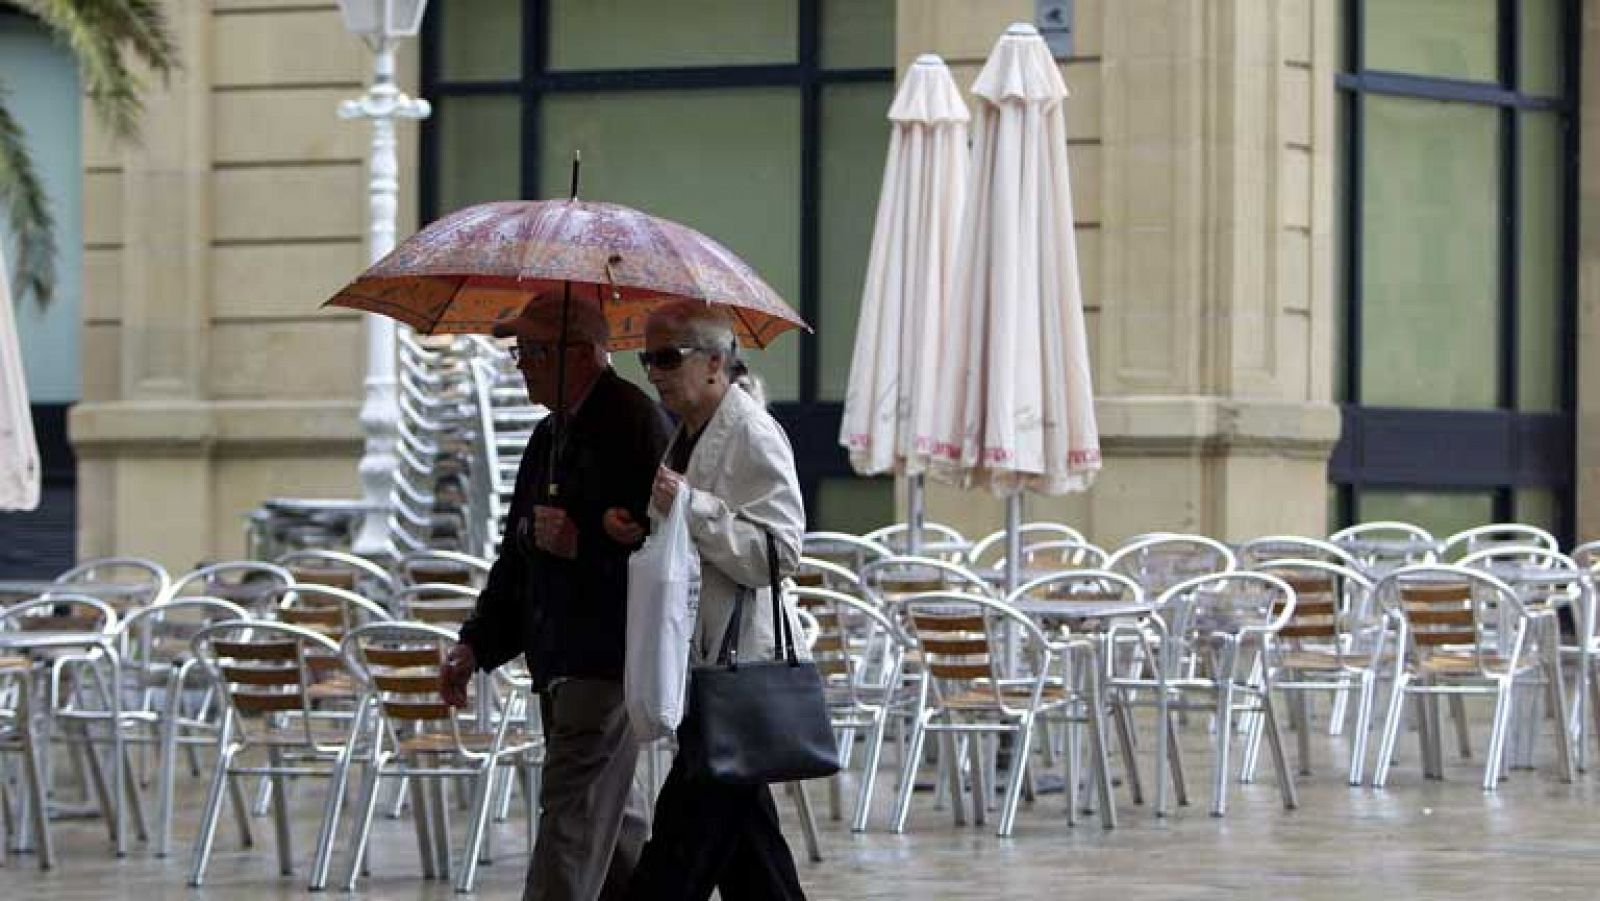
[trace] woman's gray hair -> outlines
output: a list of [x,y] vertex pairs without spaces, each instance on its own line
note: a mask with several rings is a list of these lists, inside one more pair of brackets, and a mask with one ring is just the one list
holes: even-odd
[[669,330],[687,346],[722,353],[728,365],[738,358],[738,348],[731,316],[722,307],[699,301],[683,300],[662,305],[652,310],[647,321],[647,328],[663,328]]

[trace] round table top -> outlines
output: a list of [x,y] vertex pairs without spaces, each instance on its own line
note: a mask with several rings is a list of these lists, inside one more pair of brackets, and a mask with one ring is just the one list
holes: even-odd
[[103,598],[127,598],[149,593],[154,589],[154,585],[105,582],[57,582],[46,580],[0,580],[0,596],[12,596],[33,597],[49,594],[79,594]]

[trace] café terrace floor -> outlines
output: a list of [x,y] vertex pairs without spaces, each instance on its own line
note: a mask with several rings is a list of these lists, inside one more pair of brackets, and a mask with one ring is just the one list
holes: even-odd
[[[1449,756],[1446,782],[1425,782],[1418,772],[1415,735],[1403,735],[1401,758],[1385,791],[1343,785],[1346,739],[1315,736],[1315,774],[1298,777],[1302,808],[1284,812],[1265,751],[1257,783],[1234,787],[1226,819],[1209,817],[1209,741],[1201,716],[1183,734],[1193,804],[1160,821],[1119,792],[1120,828],[1107,832],[1092,818],[1067,827],[1060,794],[1045,794],[1019,817],[1015,837],[999,840],[992,827],[954,827],[949,809],[934,810],[931,794],[918,793],[906,835],[888,834],[889,780],[882,781],[870,833],[853,836],[845,824],[828,821],[825,788],[815,785],[811,793],[822,824],[824,863],[799,863],[811,899],[1021,899],[1075,897],[1118,899],[1270,897],[1276,899],[1426,898],[1474,899],[1593,897],[1600,877],[1600,775],[1592,771],[1570,786],[1557,780],[1548,730],[1535,771],[1516,771],[1494,796],[1480,791],[1478,763]],[[319,817],[319,786],[309,781],[292,791],[297,869],[293,879],[278,876],[270,820],[256,820],[256,848],[243,851],[229,816],[222,823],[206,887],[186,888],[190,846],[203,793],[199,780],[183,779],[172,858],[158,859],[135,840],[126,859],[113,858],[103,824],[92,819],[54,823],[58,868],[41,873],[32,855],[11,854],[0,872],[0,899],[250,899],[307,897],[303,880]],[[363,882],[358,897],[389,899],[457,898],[449,884],[422,880],[410,820],[386,820],[380,812],[374,833],[372,878]],[[475,898],[519,898],[527,861],[520,818],[495,829],[496,862],[481,869]],[[792,803],[780,792],[778,802],[797,856],[804,853]],[[1479,720],[1473,745],[1480,758],[1487,739]],[[342,844],[334,878],[344,868]]]

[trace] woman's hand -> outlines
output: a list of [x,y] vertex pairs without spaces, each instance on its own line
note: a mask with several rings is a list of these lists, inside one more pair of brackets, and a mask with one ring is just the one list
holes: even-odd
[[631,515],[625,508],[615,507],[607,510],[602,519],[602,526],[609,537],[616,543],[627,546],[635,545],[644,538],[645,530]]
[[658,512],[664,516],[671,510],[679,491],[688,487],[684,476],[664,467],[659,467],[652,489],[652,502]]

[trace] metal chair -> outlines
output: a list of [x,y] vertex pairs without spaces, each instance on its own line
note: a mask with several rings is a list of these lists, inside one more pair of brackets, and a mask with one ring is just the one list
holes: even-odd
[[539,742],[527,733],[511,731],[512,717],[502,717],[489,731],[464,730],[461,716],[438,698],[438,671],[456,636],[437,627],[416,623],[372,623],[351,631],[341,648],[370,694],[379,729],[362,761],[365,768],[360,791],[359,821],[352,845],[345,889],[352,892],[363,866],[381,779],[404,779],[409,783],[425,877],[450,879],[451,867],[445,781],[460,777],[472,780],[469,828],[456,885],[457,892],[472,892],[491,805],[496,767],[513,766],[523,779],[530,826],[534,823]]
[[357,555],[340,551],[320,549],[303,549],[289,552],[279,556],[274,562],[290,571],[297,584],[323,585],[355,592],[385,603],[395,588],[395,578],[381,566]]
[[338,646],[319,633],[287,623],[253,621],[215,624],[201,629],[191,641],[194,656],[226,703],[217,739],[217,759],[194,847],[189,886],[201,887],[212,852],[224,790],[233,792],[236,809],[243,806],[235,778],[239,776],[263,776],[270,780],[280,874],[288,876],[293,870],[288,788],[293,780],[312,778],[329,780],[323,799],[322,823],[312,864],[311,887],[320,889],[325,881],[351,761],[367,731],[363,703],[350,710],[329,710],[312,694],[318,671],[312,660],[341,660]]
[[806,533],[802,539],[802,552],[804,556],[842,566],[853,571],[859,571],[866,563],[893,556],[895,551],[878,542],[847,533],[822,531]]
[[1263,569],[1271,562],[1281,560],[1309,560],[1326,562],[1360,572],[1364,568],[1356,557],[1333,542],[1309,537],[1289,535],[1273,535],[1255,538],[1240,545],[1236,553],[1239,566],[1245,569]]
[[466,585],[446,583],[421,583],[405,586],[396,591],[393,601],[395,620],[418,622],[439,626],[459,626],[472,614],[480,590]]
[[406,554],[396,564],[395,570],[401,587],[429,583],[436,584],[449,583],[481,589],[487,581],[492,565],[489,561],[465,552],[439,549],[425,549]]
[[[969,566],[976,569],[1003,567],[1008,532],[1002,529],[991,533],[974,543],[968,552],[964,562]],[[1045,542],[1066,541],[1087,543],[1087,539],[1077,530],[1064,525],[1045,522],[1034,522],[1021,525],[1018,531],[1018,547]],[[985,562],[988,554],[997,550],[1001,554],[998,560]]]
[[994,586],[975,572],[957,563],[935,558],[908,556],[894,556],[870,562],[861,568],[859,575],[862,584],[872,598],[882,605],[907,595],[936,591],[954,590],[991,596],[995,594]]
[[1157,533],[1132,540],[1112,553],[1104,568],[1125,575],[1139,583],[1149,597],[1159,597],[1171,587],[1198,576],[1232,571],[1238,567],[1236,557],[1226,545],[1205,536],[1174,533]]
[[132,609],[156,602],[170,590],[172,579],[167,570],[155,561],[134,557],[106,557],[85,561],[58,575],[53,581],[68,587],[76,583],[107,583],[126,584],[143,590],[131,596],[105,599],[121,614]]
[[40,869],[47,870],[54,866],[54,848],[48,821],[48,801],[40,750],[44,743],[38,733],[40,719],[33,714],[32,662],[23,656],[0,656],[0,759],[13,754],[21,759],[23,784],[25,792],[22,808],[27,811],[27,826],[14,821],[4,781],[0,780],[0,826],[6,834],[0,836],[0,864],[4,864],[5,848],[16,842],[18,830],[32,828]]
[[[1384,611],[1398,623],[1400,650],[1394,657],[1390,701],[1373,782],[1378,789],[1386,786],[1406,702],[1414,696],[1422,703],[1418,732],[1425,778],[1444,778],[1436,698],[1442,695],[1474,695],[1494,697],[1496,702],[1482,786],[1485,791],[1496,790],[1504,766],[1506,742],[1516,705],[1517,682],[1538,677],[1542,671],[1554,710],[1565,710],[1557,656],[1538,645],[1536,618],[1550,614],[1530,612],[1509,585],[1484,571],[1442,563],[1401,568],[1380,580],[1373,591]],[[1565,781],[1574,780],[1574,766],[1563,724],[1558,745]]]
[[1536,547],[1555,552],[1560,552],[1559,543],[1551,533],[1539,527],[1518,523],[1495,523],[1460,531],[1446,538],[1441,544],[1439,559],[1446,562],[1456,562],[1476,552],[1499,547]]
[[[922,547],[918,555],[944,559],[954,562],[964,562],[971,543],[957,530],[950,526],[933,522],[924,522],[922,529]],[[875,542],[888,548],[895,554],[905,555],[910,553],[910,525],[905,523],[896,523],[881,527],[863,536],[868,541]]]
[[1402,521],[1374,521],[1353,525],[1336,531],[1329,536],[1328,541],[1344,549],[1358,560],[1363,570],[1372,578],[1378,578],[1397,567],[1432,563],[1438,560],[1439,543],[1431,533],[1419,526]]
[[[1105,570],[1110,555],[1103,549],[1086,541],[1065,539],[1045,541],[1022,546],[1022,569],[1026,571],[1047,570]],[[994,568],[1003,570],[1006,560],[1002,557],[996,563]]]
[[[1274,576],[1247,570],[1201,575],[1171,587],[1156,601],[1156,613],[1144,624],[1117,623],[1112,625],[1109,641],[1126,632],[1138,650],[1138,670],[1130,674],[1107,666],[1107,683],[1115,691],[1139,690],[1154,693],[1157,712],[1158,789],[1170,775],[1161,771],[1160,757],[1168,753],[1169,710],[1192,692],[1213,696],[1213,733],[1215,757],[1211,814],[1219,818],[1226,814],[1228,777],[1235,714],[1240,708],[1238,696],[1255,699],[1244,711],[1263,717],[1285,809],[1298,807],[1298,798],[1286,756],[1273,697],[1276,669],[1273,643],[1278,631],[1294,616],[1295,592],[1288,584]],[[1182,762],[1174,755],[1171,760],[1176,776]],[[1158,790],[1158,813],[1162,812],[1163,795]]]
[[162,600],[188,596],[216,597],[240,605],[255,617],[270,618],[284,595],[295,583],[295,576],[286,568],[275,564],[257,561],[230,561],[202,566],[179,577],[175,580]]

